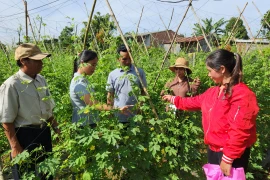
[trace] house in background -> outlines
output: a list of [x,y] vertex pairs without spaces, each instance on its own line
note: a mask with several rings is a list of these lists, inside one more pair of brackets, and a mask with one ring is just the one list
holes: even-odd
[[[171,52],[175,53],[179,53],[180,51],[184,51],[188,53],[190,53],[200,51],[208,52],[209,48],[206,43],[204,36],[190,37],[185,37],[182,35],[177,35],[174,43],[171,49]],[[171,30],[166,31],[165,29],[165,31],[153,32],[137,34],[136,39],[138,43],[145,43],[146,47],[154,46],[164,48],[167,52],[172,42],[175,32]],[[207,36],[207,38],[209,42],[213,42],[215,38],[211,36]],[[126,35],[127,40],[133,40],[134,38],[130,35]],[[209,43],[212,44],[214,43]]]
[[[184,51],[188,53],[191,53],[200,51],[209,52],[210,50],[205,40],[204,36],[198,36],[194,37],[177,37],[171,51],[175,53],[179,53],[180,51]],[[166,51],[169,49],[171,42],[172,41],[166,41],[168,42],[164,42],[163,46]],[[213,41],[215,40],[213,36],[207,36],[207,39],[209,43],[210,43],[212,47],[214,43]]]
[[[142,43],[144,42],[146,46],[147,47],[154,46],[159,47],[163,47],[164,42],[167,42],[172,40],[175,34],[175,32],[171,30],[163,30],[165,31],[152,32],[137,34],[136,36],[137,42]],[[132,35],[126,35],[124,36],[128,39],[126,40],[133,40],[133,39]],[[178,35],[175,37],[179,38],[184,36],[183,35]]]
[[250,51],[257,49],[262,49],[268,46],[269,48],[270,41],[268,39],[258,38],[256,39],[248,39],[250,40],[236,39],[234,41],[235,43],[237,48],[237,52],[241,53],[239,54],[245,53],[249,48],[249,52]]

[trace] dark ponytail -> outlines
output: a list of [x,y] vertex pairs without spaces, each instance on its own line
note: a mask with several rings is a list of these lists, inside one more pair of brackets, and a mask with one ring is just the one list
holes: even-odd
[[229,51],[222,49],[218,49],[210,54],[207,58],[206,61],[206,65],[213,69],[218,70],[219,70],[222,65],[225,67],[230,74],[231,76],[230,82],[229,83],[224,86],[226,86],[225,90],[225,94],[229,94],[227,95],[231,96],[232,87],[237,84],[241,82],[242,82],[242,59],[240,55],[236,53],[233,53]]
[[79,64],[82,63],[86,63],[90,61],[95,59],[97,57],[97,53],[93,51],[89,50],[85,50],[81,52],[78,56],[78,57],[75,58],[73,64],[73,74],[77,72],[78,70]]

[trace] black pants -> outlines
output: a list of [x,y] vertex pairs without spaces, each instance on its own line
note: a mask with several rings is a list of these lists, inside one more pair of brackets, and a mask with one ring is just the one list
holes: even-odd
[[[44,152],[52,152],[52,146],[50,128],[48,127],[41,128],[25,127],[21,127],[19,128],[15,128],[16,134],[16,136],[21,146],[24,150],[29,150],[27,151],[31,154],[30,159],[31,157],[30,163],[28,162],[27,164],[15,165],[12,167],[12,171],[13,177],[16,180],[21,179],[21,175],[26,172],[30,172],[32,171],[36,172],[36,164],[40,162],[44,161],[47,156]],[[43,150],[43,152],[37,152],[31,153],[35,148],[39,147],[42,146]],[[40,177],[41,179],[45,179],[45,174],[44,177]],[[52,177],[48,178],[52,180]]]
[[[243,167],[245,171],[245,174],[247,171],[249,158],[250,156],[250,148],[246,148],[244,152],[240,158],[234,159],[232,166],[232,167],[236,168]],[[222,159],[223,153],[224,152],[215,152],[208,148],[208,153],[207,151],[208,159],[208,163],[213,164],[221,165],[220,164]]]

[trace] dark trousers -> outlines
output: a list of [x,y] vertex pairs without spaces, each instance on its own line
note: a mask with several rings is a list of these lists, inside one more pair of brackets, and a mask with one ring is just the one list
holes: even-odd
[[[247,171],[249,158],[250,156],[250,148],[246,148],[246,149],[240,158],[234,159],[232,166],[232,167],[236,168],[243,167],[246,173]],[[223,153],[224,152],[215,152],[208,148],[208,153],[207,151],[208,159],[208,163],[213,164],[221,165],[220,164],[222,159]]]
[[[17,180],[21,179],[21,175],[26,172],[30,172],[32,171],[36,173],[36,175],[38,175],[36,171],[36,164],[40,162],[44,161],[47,156],[45,152],[52,152],[52,146],[50,128],[48,127],[41,128],[31,127],[21,127],[15,129],[16,133],[16,136],[22,148],[30,153],[30,162],[24,163],[20,165],[15,164],[12,168],[13,179]],[[39,152],[41,151],[31,153],[35,148],[42,146],[43,152]],[[45,179],[45,174],[43,178],[41,174],[41,179]],[[52,179],[52,177],[51,177],[47,179]]]

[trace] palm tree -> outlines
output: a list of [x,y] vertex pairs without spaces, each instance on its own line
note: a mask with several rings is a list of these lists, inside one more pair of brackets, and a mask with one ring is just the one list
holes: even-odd
[[[224,34],[225,30],[221,28],[225,23],[227,23],[228,22],[223,19],[225,18],[222,18],[213,24],[213,20],[211,17],[210,19],[206,18],[206,19],[201,21],[203,22],[202,29],[203,29],[205,34],[207,35],[214,34],[216,36],[220,36],[223,32]],[[201,35],[203,34],[201,29],[198,23],[195,23],[194,25],[195,27],[193,29],[195,33],[195,35]]]

